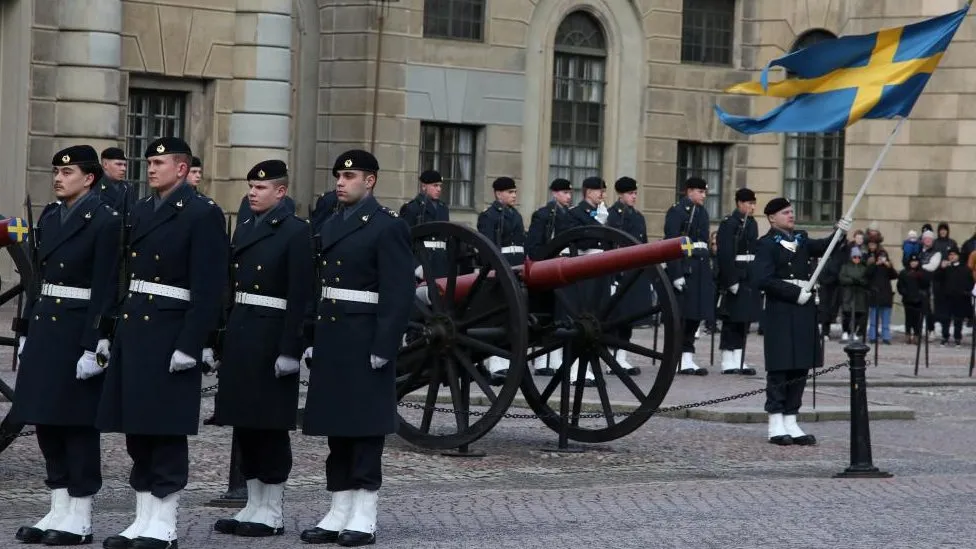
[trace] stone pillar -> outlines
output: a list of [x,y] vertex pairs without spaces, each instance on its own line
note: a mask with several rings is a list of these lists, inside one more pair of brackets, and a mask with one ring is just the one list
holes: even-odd
[[230,180],[224,187],[214,189],[214,198],[224,204],[236,204],[246,191],[245,178],[247,171],[256,163],[266,159],[289,160],[290,140],[291,86],[292,0],[238,0],[233,65],[232,101],[233,109],[229,131],[229,142],[231,147]]
[[83,2],[72,0],[60,0],[58,4],[59,30],[57,50],[56,94],[54,136],[51,155],[59,148],[72,144],[87,143],[99,150],[107,146],[117,146],[120,138],[120,85],[122,0],[90,0]]

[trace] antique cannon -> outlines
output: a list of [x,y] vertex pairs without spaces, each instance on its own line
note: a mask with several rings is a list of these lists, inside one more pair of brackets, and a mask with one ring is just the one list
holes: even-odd
[[[691,253],[686,238],[676,238],[643,245],[626,233],[604,226],[579,227],[561,234],[548,244],[541,260],[511,266],[488,239],[470,228],[447,222],[433,222],[412,228],[413,250],[423,273],[433,273],[433,253],[445,253],[448,273],[438,273],[434,284],[420,282],[408,331],[397,357],[397,392],[401,402],[398,434],[416,445],[431,449],[463,449],[487,433],[503,416],[521,390],[525,402],[546,425],[560,433],[561,444],[570,439],[582,442],[604,442],[625,436],[646,422],[663,400],[673,380],[680,357],[681,321],[675,297],[661,264]],[[655,318],[654,342],[650,347],[619,339],[619,329],[640,319]],[[551,377],[534,376],[526,365],[562,347],[563,359]],[[510,360],[503,384],[492,385],[483,364],[491,356]],[[634,284],[651,284],[655,298],[637,307],[622,305]],[[615,358],[618,348],[643,358],[641,375],[628,376]],[[588,366],[596,380],[593,387],[569,382],[572,367],[581,381]],[[611,282],[617,283],[611,296]]]
[[[0,280],[0,308],[16,300],[15,319],[19,317],[24,303],[25,295],[31,280],[32,271],[28,248],[24,244],[28,231],[28,223],[19,218],[4,218],[0,215],[0,249],[10,260],[0,259],[0,264],[5,270],[12,265],[17,280]],[[13,389],[0,378],[0,452],[7,448],[24,426],[11,420],[8,416],[13,398]],[[15,368],[17,360],[16,351],[18,344],[17,332],[22,328],[16,325],[11,328],[13,333],[0,335],[0,346],[12,347],[13,363]]]

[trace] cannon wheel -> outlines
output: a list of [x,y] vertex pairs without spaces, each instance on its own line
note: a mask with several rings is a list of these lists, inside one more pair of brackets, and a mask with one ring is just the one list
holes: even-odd
[[[561,425],[559,410],[564,399],[568,399],[569,421],[567,437],[578,442],[597,443],[618,439],[634,431],[650,418],[663,401],[673,381],[681,352],[681,317],[676,299],[661,264],[623,273],[615,296],[609,296],[609,277],[604,295],[588,280],[553,291],[555,305],[566,312],[564,318],[533,340],[534,351],[526,358],[530,360],[563,346],[563,362],[553,377],[527,375],[523,381],[523,394],[533,410],[547,426],[559,433]],[[566,231],[549,243],[544,254],[545,258],[555,258],[568,248],[570,256],[578,256],[581,242],[596,240],[602,241],[606,250],[640,244],[631,235],[607,226],[585,226]],[[636,320],[658,313],[663,342],[663,349],[624,342],[616,336],[615,329]],[[637,355],[658,360],[659,367],[652,384],[648,383],[649,374],[646,367],[639,377],[629,377],[614,357],[614,348],[626,349],[632,356]],[[649,280],[656,292],[656,303],[632,314],[621,312],[622,299],[632,284],[645,283]],[[596,383],[596,388],[585,388],[583,384],[569,385],[568,390],[562,387],[564,375],[578,357],[577,376],[582,381],[587,363],[591,366]],[[581,422],[578,416],[583,412],[584,392],[598,395],[598,401],[589,402],[589,413],[602,413],[602,418]],[[630,415],[617,416],[625,407],[612,400],[608,383],[623,385],[620,389],[630,402],[625,406]],[[604,368],[610,368],[613,373],[607,374]],[[641,381],[650,388],[641,388]]]
[[[25,289],[29,284],[31,276],[31,269],[25,245],[11,245],[3,248],[9,256],[19,279],[8,289],[0,293],[0,307],[10,304],[14,307],[20,308],[25,298]],[[23,427],[23,424],[13,422],[8,416],[14,396],[13,388],[0,379],[0,452],[6,449],[14,440]],[[0,335],[0,346],[12,347],[11,355],[16,359],[16,349],[18,342],[16,335],[12,333]],[[20,313],[19,309],[16,313]]]
[[[432,222],[413,227],[411,236],[415,257],[425,273],[434,273],[430,249],[425,246],[432,238],[444,243],[446,273],[440,273],[445,293],[429,292],[429,305],[416,296],[407,333],[397,357],[397,396],[402,402],[408,394],[422,395],[423,410],[405,417],[401,407],[398,434],[409,442],[425,448],[443,450],[465,446],[485,435],[508,409],[519,389],[525,370],[527,310],[522,288],[512,268],[489,240],[470,228],[448,222]],[[479,364],[491,356],[498,356],[511,360],[503,386],[492,387],[488,373]],[[484,416],[467,416],[472,383],[484,396],[484,403],[488,408]],[[472,272],[475,279],[466,296],[455,299],[458,277]],[[432,408],[436,406],[454,410],[453,419],[434,424],[439,418]],[[438,397],[445,384],[451,403],[438,404]]]

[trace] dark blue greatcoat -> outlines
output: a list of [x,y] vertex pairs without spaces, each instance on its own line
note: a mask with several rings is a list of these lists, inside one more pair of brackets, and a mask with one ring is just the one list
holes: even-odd
[[[609,208],[606,225],[630,234],[641,243],[648,243],[646,224],[643,214],[632,207],[619,201]],[[650,278],[642,274],[632,285],[625,296],[619,301],[613,316],[627,316],[649,310],[653,303],[653,296]],[[644,324],[650,321],[648,317],[633,321],[635,325]],[[615,278],[619,284],[629,272],[617,274]]]
[[[437,200],[433,200],[422,194],[418,194],[415,198],[401,207],[400,216],[411,228],[424,223],[439,221],[450,221],[449,207]],[[425,246],[430,258],[435,278],[448,275],[447,253],[444,241],[432,235],[426,239]],[[419,259],[414,266],[420,265]]]
[[569,209],[560,205],[554,200],[550,200],[547,204],[533,212],[526,238],[526,253],[531,260],[542,260],[545,249],[548,244],[555,236],[568,228],[570,223],[568,216]]
[[304,349],[302,338],[304,314],[313,286],[314,269],[310,243],[310,224],[294,215],[288,204],[282,201],[258,222],[252,217],[240,225],[235,232],[231,248],[231,290],[287,300],[286,310],[249,304],[233,303],[226,325],[215,412],[215,424],[256,429],[295,429],[298,404],[298,374],[276,378],[274,365],[280,355],[300,360]]
[[97,190],[103,202],[109,206],[117,212],[131,211],[138,198],[138,190],[136,186],[128,182],[115,180],[107,176],[103,175],[92,190]]
[[809,239],[805,231],[795,231],[792,236],[772,228],[768,233],[759,239],[756,256],[754,263],[756,287],[765,294],[763,318],[765,367],[767,371],[779,371],[811,368],[818,365],[817,322],[817,307],[813,297],[802,306],[796,303],[801,291],[800,286],[785,280],[808,280],[816,265],[811,259],[823,255],[831,239]]
[[[248,197],[246,194],[241,201],[236,218],[235,230],[245,221],[254,217],[254,215],[250,207]],[[292,214],[296,213],[296,208],[294,200],[289,195],[285,195],[281,200],[280,205],[285,208],[285,212]]]
[[322,224],[334,213],[338,206],[337,193],[333,190],[324,194],[317,200],[314,208],[311,214],[310,220],[312,228],[312,235],[319,234]]
[[[316,319],[314,349],[304,416],[303,434],[315,436],[341,436],[354,437],[379,436],[394,433],[397,427],[396,358],[412,307],[415,292],[414,261],[408,227],[393,211],[381,206],[371,194],[363,200],[347,219],[341,208],[323,224],[317,268],[323,285],[340,289],[378,292],[378,304],[316,297],[319,301]],[[370,354],[389,359],[379,370],[371,367]]]
[[[593,311],[610,296],[610,287],[612,283],[612,277],[607,276],[594,279],[583,280],[561,290],[570,302],[578,304],[582,310]],[[561,228],[567,230],[584,226],[599,226],[603,225],[596,219],[597,208],[584,200],[575,206],[569,209],[566,218],[566,222]],[[577,248],[576,253],[581,256],[592,250],[604,250],[607,243],[594,239],[575,240],[574,244]],[[556,312],[557,316],[564,314],[563,308],[557,301]]]
[[[717,238],[717,247],[718,273],[721,296],[720,316],[731,322],[750,323],[758,320],[761,307],[761,297],[752,275],[752,261],[746,261],[742,256],[753,256],[753,262],[758,244],[758,226],[754,218],[743,214],[738,210],[723,219],[718,229]],[[735,295],[727,289],[735,284],[739,285]],[[737,255],[741,260],[736,260]]]
[[130,278],[188,289],[192,295],[190,301],[141,293],[130,293],[122,306],[100,404],[96,426],[103,431],[150,435],[192,435],[197,433],[199,420],[201,377],[200,367],[174,373],[169,372],[170,361],[175,349],[199,359],[208,337],[218,326],[228,269],[228,244],[225,232],[223,212],[213,201],[196,193],[193,187],[183,182],[155,210],[152,195],[138,201],[132,213],[132,225],[127,248]]
[[680,259],[667,263],[666,270],[670,281],[685,277],[685,289],[677,294],[683,318],[692,321],[713,320],[715,311],[715,283],[712,272],[708,248],[709,234],[709,217],[706,209],[693,203],[688,197],[683,197],[670,208],[665,216],[664,238],[674,238],[687,235],[695,243],[704,243],[704,247],[695,248],[691,257],[684,256]]
[[111,309],[116,297],[121,216],[101,201],[96,192],[91,192],[81,198],[63,225],[60,220],[59,203],[52,203],[42,212],[32,236],[37,238],[42,283],[91,289],[91,298],[87,300],[39,296],[25,307],[24,318],[28,319],[27,338],[18,373],[12,416],[27,424],[86,426],[94,425],[104,374],[85,380],[76,379],[76,364],[86,350],[94,351],[100,334],[99,324]]
[[525,256],[524,249],[526,238],[522,216],[515,208],[504,205],[496,200],[478,216],[477,225],[478,232],[490,239],[500,250],[510,247],[522,247],[522,252],[503,253],[504,258],[512,265],[523,265]]

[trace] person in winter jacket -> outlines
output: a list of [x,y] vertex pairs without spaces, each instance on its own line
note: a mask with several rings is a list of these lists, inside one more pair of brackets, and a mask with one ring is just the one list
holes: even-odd
[[938,224],[937,235],[933,243],[933,247],[942,254],[943,258],[946,258],[949,249],[954,247],[958,250],[958,245],[954,239],[950,238],[950,229],[948,223],[942,222]]
[[912,255],[907,258],[908,267],[898,274],[897,290],[902,299],[902,303],[905,310],[906,344],[917,344],[921,335],[922,317],[930,288],[931,276],[928,272],[922,269],[918,255]]
[[845,316],[851,320],[844,327],[843,342],[864,335],[866,324],[866,315],[868,311],[868,290],[867,267],[862,261],[862,253],[859,247],[853,246],[850,251],[850,262],[843,264],[839,274],[839,279],[842,292],[842,302],[841,309]]
[[907,237],[902,244],[902,264],[906,269],[908,266],[909,258],[913,256],[917,257],[921,250],[922,245],[919,239],[919,233],[914,230],[910,230],[907,235]]
[[972,278],[968,267],[959,261],[959,250],[954,246],[948,249],[947,265],[936,273],[936,284],[942,291],[945,299],[941,317],[942,335],[942,346],[949,344],[949,332],[950,324],[953,324],[953,338],[957,348],[961,343],[963,322],[970,316],[972,309],[970,293],[972,286]]
[[967,262],[971,256],[973,251],[976,250],[976,230],[973,234],[968,240],[964,241],[960,248],[960,261]]
[[884,344],[891,344],[890,322],[893,303],[893,294],[891,281],[897,279],[897,273],[890,261],[886,251],[879,249],[876,253],[868,256],[866,274],[870,291],[868,298],[869,309],[868,314],[869,327],[867,334],[869,342],[874,343],[878,337],[878,324],[880,324],[881,338]]

